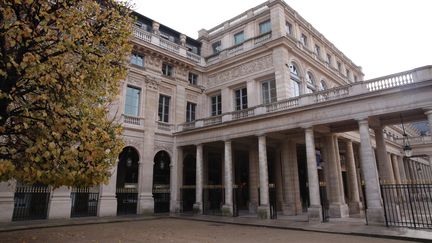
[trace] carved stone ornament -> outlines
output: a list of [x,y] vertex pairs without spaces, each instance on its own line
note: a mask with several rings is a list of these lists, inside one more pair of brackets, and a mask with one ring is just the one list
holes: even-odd
[[253,61],[244,64],[216,74],[209,76],[208,80],[211,85],[215,85],[219,83],[227,81],[243,76],[257,72],[261,71],[264,69],[271,67],[273,63],[272,55],[268,55],[257,59]]
[[154,77],[150,76],[145,76],[144,80],[145,80],[146,85],[147,89],[153,90],[157,91],[160,83],[160,80]]
[[139,151],[141,151],[143,146],[143,142],[132,139],[125,137],[124,136],[123,140],[125,144],[125,147],[129,147],[127,146],[133,147]]
[[156,153],[163,150],[164,151],[168,152],[168,153],[172,158],[173,150],[173,145],[171,144],[156,142],[154,146],[154,155],[156,155]]

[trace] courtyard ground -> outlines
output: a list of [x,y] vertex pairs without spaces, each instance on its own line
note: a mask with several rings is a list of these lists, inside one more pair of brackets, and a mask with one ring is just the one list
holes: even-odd
[[406,241],[358,236],[312,232],[296,230],[279,229],[238,225],[170,218],[164,218],[139,221],[121,222],[57,227],[13,231],[9,232],[0,232],[0,242],[59,242],[63,243],[72,242],[113,242],[117,243],[128,242],[220,242],[248,242],[293,242],[297,243],[308,242],[317,242],[322,243],[329,242],[333,243],[342,242],[356,243],[381,242],[406,242]]

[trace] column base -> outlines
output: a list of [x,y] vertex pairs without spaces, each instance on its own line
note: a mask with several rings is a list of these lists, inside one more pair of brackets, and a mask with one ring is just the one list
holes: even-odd
[[193,214],[199,215],[203,213],[203,207],[202,203],[194,203],[193,208]]
[[171,200],[170,203],[170,213],[180,213],[181,211],[181,202],[176,200]]
[[349,215],[362,215],[363,213],[363,206],[361,202],[350,202],[348,203],[349,211]]
[[311,206],[310,208],[309,206],[307,213],[308,211],[308,218],[309,222],[322,222],[323,218],[322,217],[322,207],[320,206]]
[[345,218],[349,216],[349,209],[347,204],[330,204],[329,207],[329,216],[332,218]]
[[116,216],[117,214],[117,200],[115,195],[104,195],[102,196],[101,196],[98,207],[98,215],[99,217]]
[[380,226],[385,225],[384,210],[383,208],[367,208],[366,211],[367,221],[368,225],[378,225]]
[[222,208],[222,215],[225,216],[232,217],[233,215],[233,206],[231,205],[223,205]]
[[293,204],[284,204],[283,203],[282,208],[283,215],[292,216],[298,215],[300,211],[298,209],[297,211],[297,206]]
[[262,205],[257,207],[257,214],[259,219],[270,219],[270,209],[269,205]]
[[64,187],[62,187],[52,191],[52,197],[49,204],[48,215],[48,219],[65,219],[70,218],[71,214],[71,193],[69,189]]
[[0,222],[11,222],[12,220],[14,208],[14,197],[16,188],[16,184],[15,181],[10,181],[6,182],[0,182]]
[[141,193],[143,194],[139,194],[139,197],[137,214],[144,215],[153,215],[154,213],[154,201],[152,193]]
[[254,214],[258,213],[257,212],[257,204],[259,203],[253,202],[249,202],[248,209],[249,209],[249,213]]

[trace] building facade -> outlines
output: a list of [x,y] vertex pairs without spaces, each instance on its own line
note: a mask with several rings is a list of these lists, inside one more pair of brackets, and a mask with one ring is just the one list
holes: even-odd
[[[285,215],[306,215],[310,221],[321,221],[327,217],[367,216],[369,223],[383,224],[384,214],[380,183],[399,184],[432,180],[430,136],[422,136],[417,128],[407,123],[427,120],[430,128],[432,121],[432,66],[425,67],[364,82],[362,68],[356,65],[294,10],[281,0],[270,0],[235,17],[209,30],[200,30],[198,41],[137,13],[132,40],[134,46],[128,76],[121,84],[121,93],[111,112],[124,127],[123,137],[126,145],[119,157],[118,167],[112,168],[112,176],[109,184],[83,190],[64,188],[53,190],[48,187],[39,188],[39,194],[31,187],[12,182],[0,184],[0,220],[6,221],[35,218],[64,218],[86,216],[111,216],[125,214],[181,213],[216,214],[231,216],[255,214],[258,218],[271,218],[277,213]],[[405,157],[403,149],[407,139],[408,134],[416,157]],[[36,207],[32,201],[43,202]]]

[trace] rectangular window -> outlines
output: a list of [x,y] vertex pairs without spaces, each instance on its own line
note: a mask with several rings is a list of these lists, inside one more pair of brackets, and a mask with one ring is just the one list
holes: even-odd
[[315,52],[317,56],[321,56],[320,55],[321,50],[320,52],[320,46],[319,45],[315,45]]
[[286,22],[286,32],[288,35],[292,35],[292,24],[288,22]]
[[356,75],[354,75],[354,82],[357,82],[358,80]]
[[221,41],[218,41],[212,44],[212,49],[214,54],[219,53],[221,50]]
[[244,31],[240,32],[234,35],[234,45],[236,45],[244,42],[244,32],[242,32]]
[[212,116],[216,116],[222,114],[222,101],[220,93],[219,95],[213,96],[211,98],[211,114]]
[[292,93],[294,98],[295,97],[300,95],[300,85],[297,81],[293,80],[291,80],[293,84],[292,89]]
[[341,71],[341,63],[339,62],[337,62],[337,68],[340,73]]
[[245,88],[240,88],[242,89],[235,90],[235,110],[240,110],[248,108],[247,99],[247,89]]
[[162,66],[162,74],[166,76],[172,77],[173,75],[173,66],[169,65],[170,64],[163,63]]
[[263,104],[267,104],[271,103],[276,102],[276,93],[275,80],[268,80],[270,81],[266,81],[262,82],[262,94]]
[[198,81],[198,75],[194,73],[190,72],[189,73],[188,80],[190,84],[195,85],[197,85]]
[[134,53],[132,53],[130,63],[131,61],[131,64],[142,67],[144,67],[144,57],[142,55]]
[[160,95],[159,100],[159,106],[158,111],[159,121],[168,123],[169,121],[169,116],[170,100],[170,96]]
[[195,120],[196,106],[196,104],[189,102],[187,102],[186,115],[186,122],[191,122]]
[[125,109],[124,114],[127,115],[139,117],[140,97],[140,93],[142,91],[138,88],[127,86],[125,104]]
[[330,54],[327,53],[327,61],[330,65],[331,63],[331,58],[332,58]]
[[350,70],[347,69],[346,71],[346,75],[349,81],[350,79]]
[[300,41],[303,46],[307,46],[307,39],[306,35],[302,34],[301,33]]
[[260,34],[267,33],[271,31],[271,24],[270,20],[266,20],[268,21],[261,22],[259,25],[259,32]]

